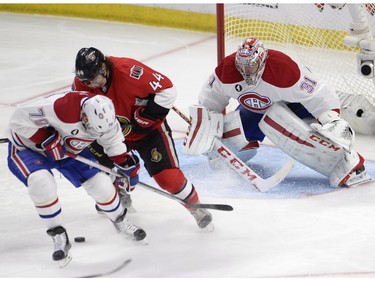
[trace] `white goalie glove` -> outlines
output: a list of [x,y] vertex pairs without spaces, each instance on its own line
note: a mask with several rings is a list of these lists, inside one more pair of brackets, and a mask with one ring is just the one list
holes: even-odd
[[321,114],[318,119],[320,123],[313,123],[309,126],[325,137],[329,139],[339,145],[345,150],[349,152],[351,151],[352,147],[355,137],[355,132],[350,126],[348,122],[341,118],[339,114],[335,111],[328,111]]
[[222,138],[223,133],[223,114],[215,112],[210,112],[203,106],[198,105],[194,105],[189,107],[189,111],[191,123],[189,127],[188,131],[183,144],[182,153],[189,155],[198,155],[205,154],[212,150],[214,141],[216,137]]

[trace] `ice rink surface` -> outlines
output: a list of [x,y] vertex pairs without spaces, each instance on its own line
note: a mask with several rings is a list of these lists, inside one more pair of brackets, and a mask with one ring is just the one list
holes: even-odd
[[[211,170],[204,157],[191,157],[181,154],[181,138],[175,138],[182,169],[197,188],[203,203],[219,203],[233,205],[233,212],[213,211],[215,230],[211,234],[199,230],[190,214],[176,202],[138,187],[132,196],[136,212],[129,214],[130,220],[147,230],[149,245],[141,245],[118,236],[110,222],[95,212],[93,200],[80,188],[76,189],[59,174],[55,174],[66,227],[72,241],[75,236],[86,236],[86,243],[72,243],[72,262],[62,270],[51,259],[52,243],[28,196],[26,188],[8,171],[6,162],[7,144],[0,144],[1,173],[0,182],[0,278],[18,277],[69,278],[108,272],[127,259],[132,259],[126,267],[105,277],[130,278],[188,278],[206,278],[267,277],[271,278],[312,277],[375,277],[375,182],[347,189],[332,189],[326,178],[297,163],[286,179],[276,188],[266,193],[256,192],[236,174],[227,169]],[[177,87],[179,95],[175,106],[187,113],[189,104],[195,104],[199,89],[216,65],[216,34],[102,21],[72,19],[57,17],[0,13],[0,82],[1,138],[5,137],[7,123],[15,104],[56,91],[68,90],[73,77],[75,55],[80,48],[94,46],[107,55],[131,57],[144,62],[153,68],[170,77]],[[266,141],[249,165],[266,178],[276,172],[289,157]],[[375,137],[357,136],[355,147],[366,159],[369,173],[375,179]],[[188,127],[177,114],[171,112],[167,119],[178,137]],[[155,185],[142,167],[141,181]]]

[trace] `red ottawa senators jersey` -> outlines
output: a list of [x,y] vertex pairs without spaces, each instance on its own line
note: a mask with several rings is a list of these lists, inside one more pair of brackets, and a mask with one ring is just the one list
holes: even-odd
[[[72,88],[77,91],[88,91],[97,94],[105,95],[111,99],[114,103],[117,117],[120,122],[126,140],[135,141],[143,138],[145,135],[136,134],[132,133],[129,125],[132,119],[134,112],[138,107],[146,105],[150,94],[156,94],[165,89],[173,87],[173,85],[169,78],[138,61],[130,58],[122,58],[109,56],[105,58],[111,62],[111,73],[106,86],[102,88],[90,88],[82,82],[76,77]],[[153,129],[161,125],[162,119],[153,126]]]

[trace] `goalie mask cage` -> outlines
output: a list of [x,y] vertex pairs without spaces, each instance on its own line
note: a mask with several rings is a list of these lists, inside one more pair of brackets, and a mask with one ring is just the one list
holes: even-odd
[[[296,61],[308,67],[319,77],[335,87],[337,92],[360,94],[366,95],[374,103],[375,90],[373,78],[367,78],[359,73],[357,59],[358,53],[366,53],[373,57],[374,45],[363,47],[358,42],[362,39],[368,39],[374,42],[372,32],[375,31],[375,4],[271,4],[247,3],[245,4],[217,4],[218,60],[220,62],[226,56],[236,51],[243,39],[249,36],[253,36],[263,41],[266,48],[279,50],[286,53]],[[345,38],[349,39],[350,44],[344,42]]]

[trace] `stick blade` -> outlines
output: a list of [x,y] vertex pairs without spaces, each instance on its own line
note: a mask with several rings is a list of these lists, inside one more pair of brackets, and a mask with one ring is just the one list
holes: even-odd
[[233,207],[229,205],[221,204],[195,204],[194,203],[195,207],[199,208],[210,209],[224,211],[233,211]]
[[272,176],[266,179],[264,179],[258,178],[256,183],[255,183],[259,191],[264,192],[266,192],[272,189],[277,186],[280,182],[284,180],[285,178],[290,172],[294,166],[294,161],[293,159],[289,159],[285,165],[276,173]]

